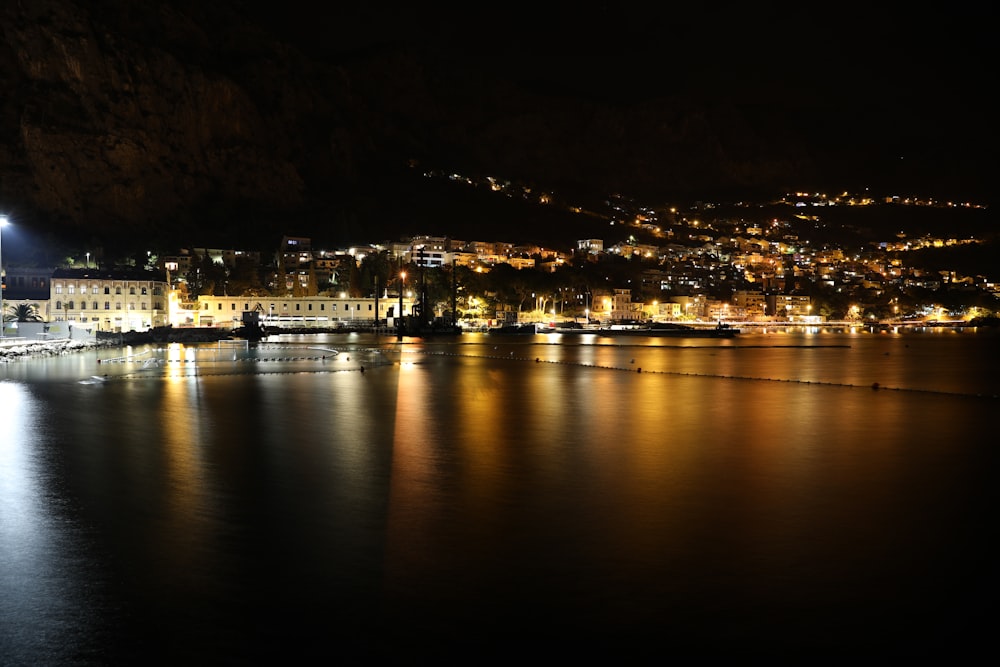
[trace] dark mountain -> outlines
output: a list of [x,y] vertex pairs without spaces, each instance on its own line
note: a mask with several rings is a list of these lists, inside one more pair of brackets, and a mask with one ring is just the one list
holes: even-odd
[[[773,196],[788,189],[862,186],[934,188],[946,193],[974,190],[988,178],[933,141],[902,161],[898,154],[920,137],[947,138],[949,146],[973,143],[982,111],[970,104],[965,126],[930,127],[921,120],[945,107],[943,100],[920,100],[910,88],[898,90],[898,108],[871,94],[886,81],[802,81],[802,56],[790,52],[777,80],[706,34],[676,29],[622,56],[621,24],[601,23],[611,41],[575,44],[567,27],[559,35],[463,31],[435,16],[347,8],[339,15],[310,14],[306,3],[91,0],[34,0],[0,5],[0,81],[5,91],[0,107],[0,208],[38,231],[118,243],[270,245],[283,234],[311,235],[330,244],[375,241],[404,233],[451,233],[475,238],[489,227],[509,231],[508,239],[560,223],[518,207],[455,201],[453,191],[421,176],[430,169],[535,182],[573,197],[614,191],[659,201]],[[868,96],[828,95],[834,85]],[[548,44],[544,53],[529,48],[528,37]],[[770,44],[766,54],[775,59],[783,50]],[[895,135],[877,136],[888,121]]]

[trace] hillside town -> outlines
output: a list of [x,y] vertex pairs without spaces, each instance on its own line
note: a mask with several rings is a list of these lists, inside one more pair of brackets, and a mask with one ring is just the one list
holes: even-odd
[[[975,237],[910,237],[904,232],[861,251],[807,238],[807,231],[822,220],[822,206],[957,206],[928,200],[877,200],[845,194],[839,197],[798,193],[784,197],[788,216],[763,220],[747,217],[725,222],[703,220],[706,203],[683,211],[637,206],[622,198],[608,198],[606,216],[615,239],[583,238],[563,250],[528,244],[422,235],[395,241],[332,249],[314,247],[309,237],[285,236],[273,251],[193,247],[166,256],[149,251],[144,258],[110,262],[95,249],[54,268],[3,263],[2,283],[3,337],[87,337],[99,332],[145,331],[161,327],[239,329],[251,313],[269,328],[367,328],[392,325],[396,318],[418,317],[422,324],[442,322],[461,327],[486,328],[524,322],[649,322],[820,323],[828,321],[955,321],[994,316],[1000,292],[996,276],[966,274],[957,269],[930,271],[908,264],[908,254],[921,249],[981,244]],[[447,175],[471,185],[553,206],[554,196],[490,179],[480,182]],[[570,205],[572,211],[593,217],[594,213]]]

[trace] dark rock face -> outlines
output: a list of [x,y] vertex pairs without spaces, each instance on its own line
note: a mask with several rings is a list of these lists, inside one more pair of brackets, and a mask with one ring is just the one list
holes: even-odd
[[[622,100],[552,88],[471,59],[445,71],[437,67],[443,57],[402,45],[355,51],[340,59],[321,58],[287,44],[240,1],[12,0],[0,5],[0,83],[5,91],[0,101],[0,203],[7,211],[30,216],[54,229],[104,237],[131,233],[210,244],[294,234],[357,242],[378,239],[380,230],[421,218],[416,190],[421,169],[443,169],[595,191],[703,199],[719,193],[758,193],[810,184],[817,163],[787,117],[681,94]],[[669,88],[653,74],[650,85]],[[434,220],[433,202],[424,216]]]
[[[295,53],[267,43],[259,33],[237,27],[222,35],[213,35],[166,4],[115,2],[78,3],[67,0],[41,0],[21,3],[4,3],[1,16],[4,40],[0,55],[0,77],[6,90],[0,121],[5,140],[0,151],[0,174],[3,197],[38,210],[60,223],[104,231],[125,225],[141,227],[178,221],[222,202],[242,203],[267,210],[289,211],[303,206],[306,186],[303,174],[302,138],[293,125],[310,109],[324,115],[328,99],[311,98],[316,87],[290,79],[281,73],[308,71],[307,63],[296,62]],[[254,65],[262,81],[256,90],[253,81],[239,78]],[[265,51],[241,48],[241,39],[271,47]]]

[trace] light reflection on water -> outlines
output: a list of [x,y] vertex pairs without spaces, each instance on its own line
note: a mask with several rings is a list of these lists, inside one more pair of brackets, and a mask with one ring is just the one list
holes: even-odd
[[666,643],[679,653],[907,650],[912,637],[923,637],[922,653],[974,640],[983,627],[967,611],[980,595],[997,592],[991,575],[995,450],[989,443],[998,391],[996,346],[984,337],[754,334],[735,340],[568,344],[545,337],[464,336],[458,341],[314,338],[283,341],[247,350],[200,346],[111,351],[11,365],[0,372],[3,438],[0,447],[0,540],[4,561],[0,607],[0,652],[25,661],[131,662],[138,657],[250,659],[273,653],[330,656],[348,646],[371,656],[473,649],[512,654],[544,641],[570,654],[622,656]]

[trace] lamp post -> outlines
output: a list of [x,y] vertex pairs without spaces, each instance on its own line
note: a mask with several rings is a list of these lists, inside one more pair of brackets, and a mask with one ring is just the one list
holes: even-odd
[[3,301],[2,256],[2,228],[8,224],[8,219],[5,215],[0,215],[0,339],[4,338],[4,308]]
[[403,307],[403,291],[406,275],[405,271],[401,271],[399,275],[399,310],[397,328],[397,340],[402,342],[403,334],[403,321],[402,317]]

